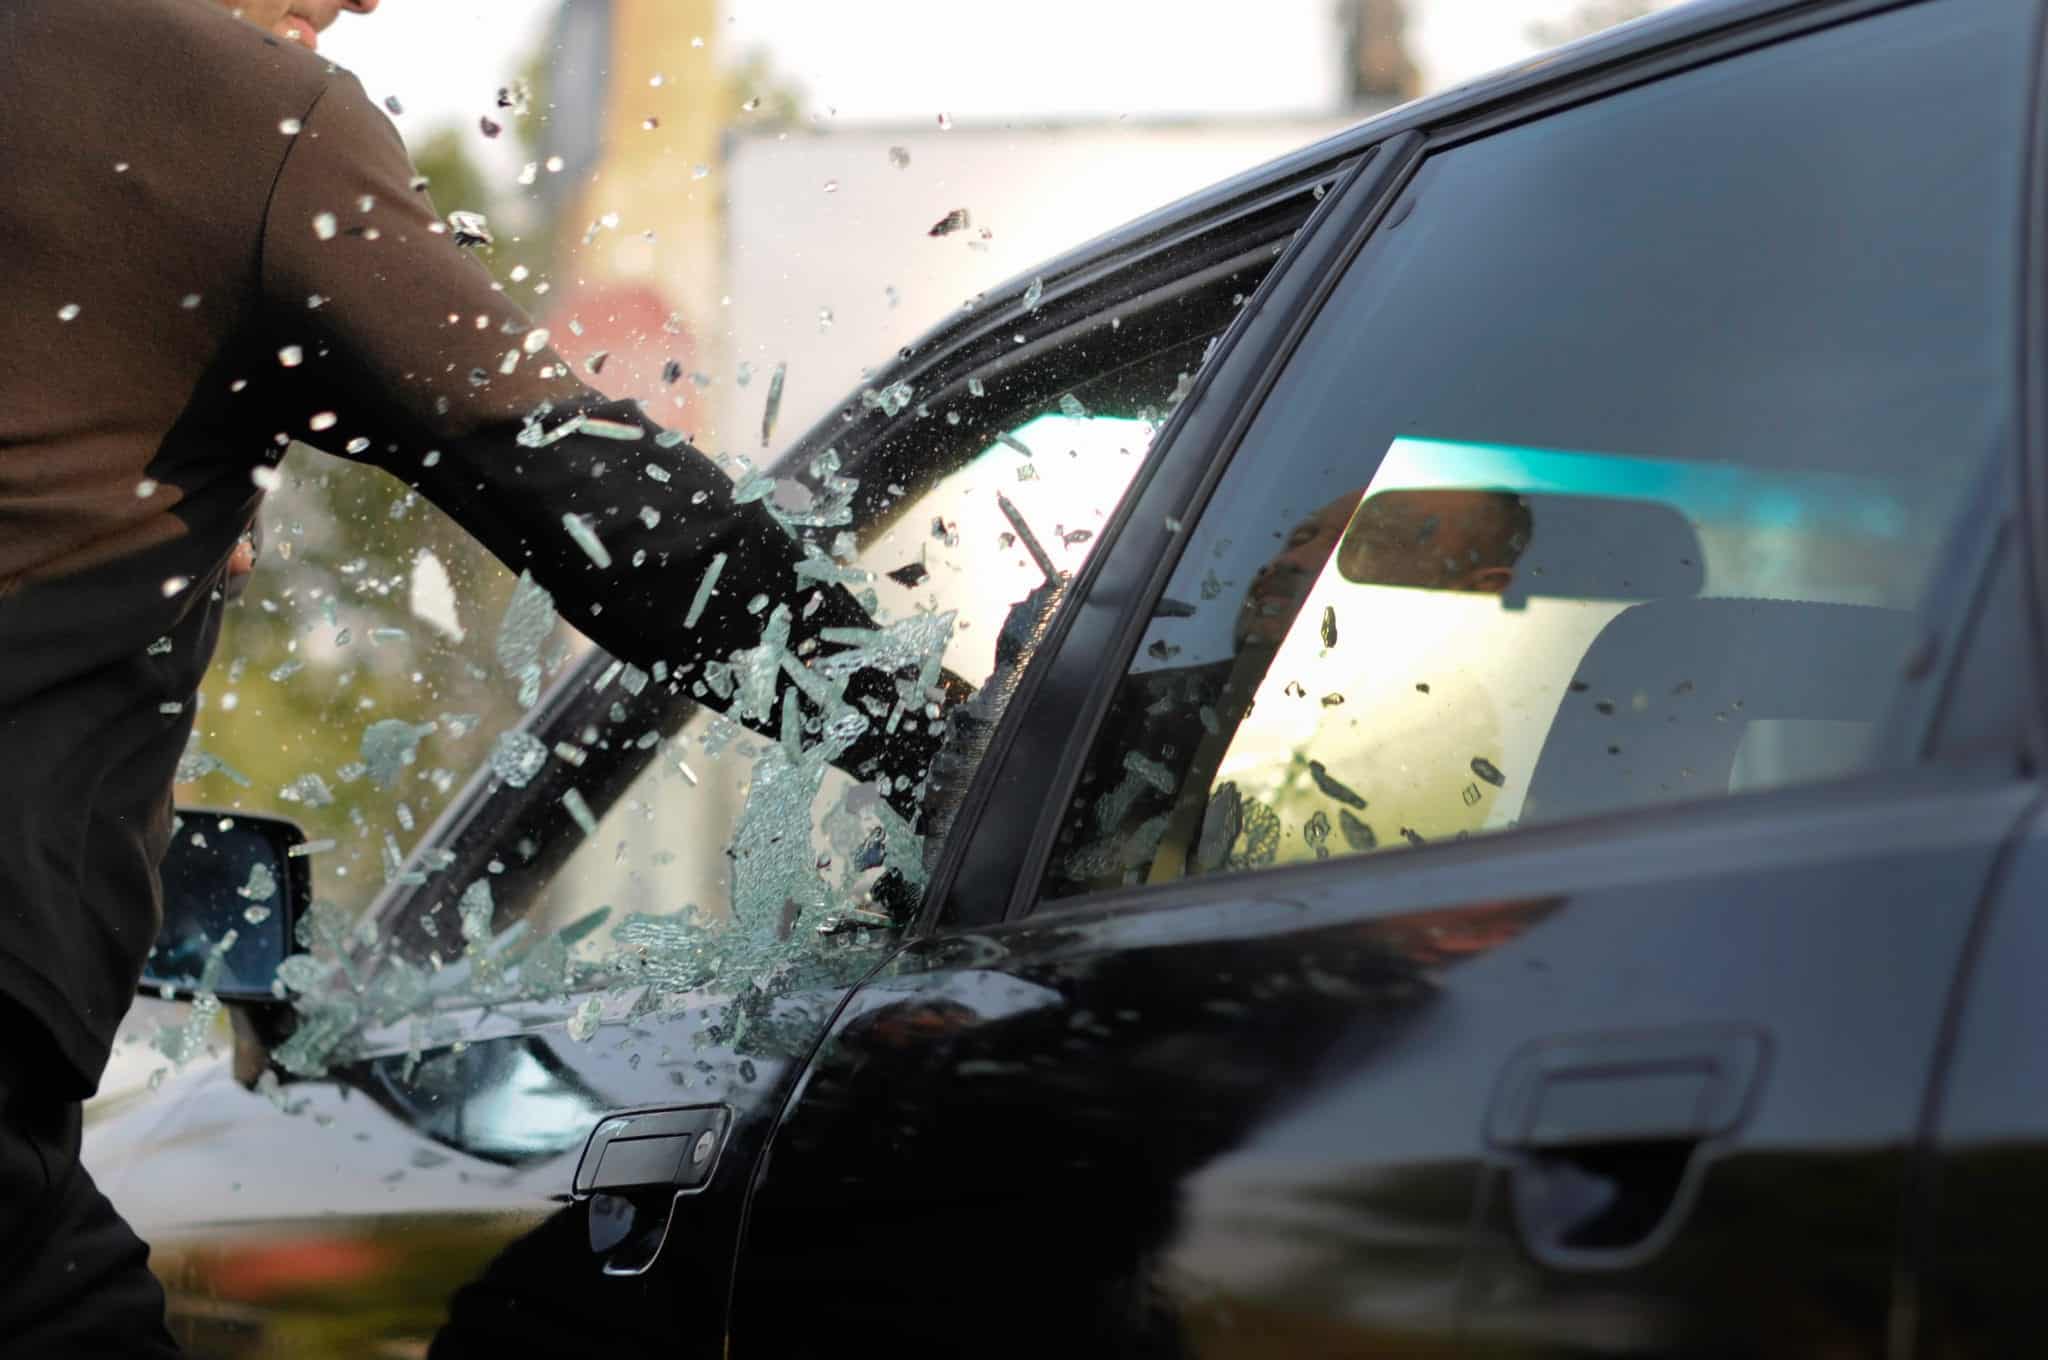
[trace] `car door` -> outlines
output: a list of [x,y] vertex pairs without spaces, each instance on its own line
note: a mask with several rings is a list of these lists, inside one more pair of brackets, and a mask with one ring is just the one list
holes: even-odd
[[1981,895],[2037,790],[2013,758],[1950,760],[1936,721],[1962,670],[2012,618],[1983,603],[1989,573],[2013,547],[2019,202],[2035,13],[2003,4],[1816,8],[1722,33],[1695,28],[1458,102],[1380,147],[1202,378],[998,735],[936,884],[934,929],[865,983],[835,1022],[767,1149],[734,1285],[734,1354],[822,1355],[857,1333],[998,1353],[1267,1354],[1886,1354],[1910,1169],[1945,1009]]
[[[918,791],[832,768],[802,731],[768,741],[716,707],[742,702],[746,662],[693,675],[642,672],[591,652],[538,705],[411,853],[385,865],[391,887],[360,923],[316,906],[306,933],[314,952],[290,968],[295,1016],[240,1016],[236,1059],[178,1074],[157,1097],[95,1124],[93,1164],[155,1247],[178,1331],[194,1354],[341,1354],[434,1341],[435,1354],[701,1353],[717,1346],[744,1190],[765,1133],[812,1045],[853,984],[892,950],[944,828],[919,837],[906,819]],[[742,471],[742,496],[762,496],[814,550],[788,598],[795,609],[825,580],[853,589],[896,640],[958,685],[980,689],[971,723],[992,724],[1007,692],[995,674],[1024,660],[1202,357],[1318,202],[1345,152],[1336,148],[1250,175],[1047,265],[905,351],[766,472]],[[875,714],[910,741],[935,732],[933,696],[906,689],[903,712]]]
[[[1964,972],[1940,1034],[1941,1071],[1922,1112],[1927,1139],[1912,1170],[1915,1187],[1901,1239],[1901,1281],[1892,1327],[1903,1353],[1955,1358],[2020,1354],[2032,1349],[2040,1312],[2028,1265],[2030,1235],[2048,1196],[2040,1158],[2045,1127],[2037,1033],[2045,1018],[2037,965],[2044,948],[2048,822],[2039,802],[2001,858],[1966,949]],[[2016,555],[2010,570],[2000,568],[1996,587],[2016,625],[2000,633],[1986,664],[1967,678],[1941,739],[1957,759],[1996,763],[2017,746],[2038,769],[2038,630],[2026,627],[2025,559]]]

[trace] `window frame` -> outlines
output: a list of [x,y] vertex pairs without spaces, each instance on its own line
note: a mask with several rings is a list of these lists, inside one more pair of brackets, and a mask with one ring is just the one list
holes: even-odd
[[2034,771],[2048,758],[2048,290],[2048,187],[2048,58],[2041,46],[2048,38],[2048,6],[2036,17],[2041,30],[2034,43],[2031,122],[2026,139],[2021,231],[2022,249],[2022,312],[2015,356],[2019,367],[2020,409],[2015,423],[2019,450],[2008,491],[2014,512],[2015,550],[2021,553],[2021,591],[2026,630],[2022,691],[2028,698],[2022,717],[2025,757]]
[[[1353,235],[1329,225],[1360,200],[1374,215],[1384,206],[1422,137],[1409,131],[1359,148],[1355,158],[1330,167],[1324,177],[1341,173],[1195,378],[1190,392],[1168,421],[1049,626],[1045,641],[1029,666],[960,805],[952,839],[935,865],[917,933],[990,924],[1016,916],[1017,865],[1038,836],[1037,807],[1019,793],[1012,757],[1042,765],[1061,761],[1074,767],[1061,787],[1070,788],[1086,746],[1069,751],[1072,725],[1064,719],[1084,696],[1054,691],[1051,681],[1078,678],[1059,658],[1086,657],[1084,684],[1107,654],[1128,659],[1170,572],[1178,520],[1158,507],[1183,504],[1196,481],[1204,498],[1226,461],[1189,458],[1188,450],[1206,447],[1222,424],[1232,425],[1223,447],[1234,448],[1255,408],[1217,386],[1248,369],[1262,395],[1306,325],[1303,292],[1321,287],[1323,257]],[[987,816],[998,792],[1008,804],[1033,808],[1032,816]],[[1090,733],[1099,727],[1108,692],[1083,713]],[[1049,770],[1034,770],[1030,785],[1045,790]],[[1126,614],[1126,602],[1148,601],[1144,611]]]
[[[1205,511],[1265,398],[1338,281],[1378,230],[1385,213],[1428,157],[1479,138],[1720,61],[1926,0],[1843,0],[1795,6],[1736,6],[1716,27],[1674,31],[1663,45],[1592,44],[1586,54],[1609,56],[1608,64],[1563,62],[1554,78],[1490,100],[1479,91],[1433,119],[1396,117],[1370,174],[1354,174],[1314,225],[1320,239],[1302,242],[1265,287],[1284,333],[1219,354],[1186,407],[1211,406],[1209,413],[1184,409],[1155,445],[1153,460],[1161,472],[1136,488],[1125,509],[1132,520],[1151,515],[1191,524]],[[1061,822],[1115,695],[1180,557],[1168,533],[1147,558],[1121,536],[1098,551],[1040,660],[1038,694],[1020,693],[1012,714],[1014,733],[998,769],[995,750],[983,774],[1017,806],[1032,806],[1028,829],[975,829],[931,889],[939,925],[987,925],[1034,916]],[[1998,459],[1969,499],[1979,505],[2028,487],[2022,534],[2032,547],[2048,523],[2048,483],[2039,446],[2048,438],[2048,383],[2021,374],[2028,410],[2014,413],[2014,455]],[[2039,750],[2048,696],[2039,678],[2048,671],[2048,562],[2032,551],[2034,598],[2028,622],[2039,669],[2029,678],[2031,750]],[[2030,215],[2018,283],[2039,278],[2042,248],[2035,238],[2048,215],[2048,169],[2030,137],[2019,172]],[[1923,755],[1977,630],[1961,625],[1913,708],[1922,718]],[[1999,537],[1989,534],[1967,564],[1944,559],[1943,572],[1962,566],[1967,579],[1948,576],[1959,618],[1975,618]],[[1085,910],[1114,901],[1135,908],[1179,905],[1168,884],[1086,893],[1044,904],[1049,912]],[[1605,834],[1608,817],[1516,830],[1517,848],[1530,836]],[[2029,338],[2048,349],[2048,305],[2036,297],[2021,322]],[[1789,799],[1887,777],[1879,772],[1783,792]],[[2043,146],[2048,144],[2039,59],[2030,92]],[[1072,624],[1116,607],[1114,623],[1077,640]],[[1438,855],[1488,854],[1496,836],[1477,846],[1437,847]],[[1628,818],[1670,818],[1672,811],[1652,808]],[[2014,335],[2010,352],[2019,363],[2023,337]],[[2033,470],[2022,484],[2021,461]]]

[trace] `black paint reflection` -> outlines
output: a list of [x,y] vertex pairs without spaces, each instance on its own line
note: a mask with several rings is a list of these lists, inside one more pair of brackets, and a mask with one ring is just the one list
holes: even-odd
[[370,1096],[424,1135],[472,1156],[512,1167],[550,1157],[581,1145],[608,1109],[608,1102],[558,1058],[550,1044],[538,1036],[526,1036],[442,1050],[421,1058],[399,1053],[368,1062],[354,1079]]

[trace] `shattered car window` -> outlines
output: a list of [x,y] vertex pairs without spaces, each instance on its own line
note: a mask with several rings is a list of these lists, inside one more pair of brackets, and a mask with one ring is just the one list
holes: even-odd
[[[705,708],[668,739],[535,899],[530,928],[553,931],[604,911],[603,921],[576,942],[575,957],[594,962],[651,929],[635,917],[680,917],[708,924],[727,921],[739,908],[808,880],[830,884],[841,920],[881,924],[887,919],[854,904],[883,868],[891,844],[909,845],[914,832],[867,788],[837,766],[786,761],[776,747],[724,714]],[[900,642],[904,655],[935,656],[943,672],[979,690],[994,672],[998,637],[1013,605],[1044,584],[1043,572],[1010,516],[1016,514],[1062,574],[1078,570],[1148,444],[1152,429],[1141,421],[1056,414],[1034,417],[942,481],[845,563],[820,563],[817,574],[874,594],[880,618],[909,621]],[[793,801],[807,800],[811,830],[804,852],[768,859],[752,852],[754,843],[781,835]],[[921,724],[932,720],[923,711],[901,715],[870,711],[873,721]],[[706,679],[706,684],[745,685],[743,674]]]
[[[297,1029],[272,1056],[288,1073],[317,1075],[354,1052],[400,1044],[414,1055],[399,1075],[408,1082],[424,1054],[463,1035],[460,1013],[477,1006],[528,1007],[532,1023],[564,1020],[571,1040],[590,1039],[603,1016],[650,1013],[714,986],[740,990],[722,1030],[764,1022],[772,993],[822,980],[849,981],[916,904],[929,856],[916,820],[922,790],[902,775],[880,782],[834,764],[852,735],[870,728],[943,742],[943,707],[986,687],[1001,665],[1020,667],[1029,649],[1003,639],[1083,563],[1147,450],[1161,414],[1099,415],[1066,393],[1007,418],[992,439],[974,435],[953,469],[917,493],[891,485],[885,521],[862,536],[839,508],[858,488],[829,449],[808,468],[823,497],[740,466],[739,496],[759,496],[813,543],[779,600],[763,592],[746,603],[761,625],[757,643],[691,672],[648,671],[586,651],[563,627],[546,592],[526,576],[512,582],[494,629],[481,620],[490,678],[537,714],[558,703],[563,711],[483,737],[473,717],[380,718],[364,726],[347,776],[379,791],[417,787],[427,755],[450,738],[466,741],[483,767],[482,799],[515,808],[473,845],[423,832],[410,846],[386,829],[375,860],[390,905],[357,911],[324,894],[299,929],[305,953],[286,961],[277,987],[298,1009]],[[790,619],[814,603],[820,583],[844,585],[875,620],[871,630],[827,631],[840,650],[814,660],[789,647]],[[895,675],[896,702],[847,700],[846,680],[864,670]],[[303,806],[322,807],[334,788],[313,772],[291,786]],[[820,713],[806,719],[790,697],[800,691]],[[777,676],[796,682],[775,709]]]

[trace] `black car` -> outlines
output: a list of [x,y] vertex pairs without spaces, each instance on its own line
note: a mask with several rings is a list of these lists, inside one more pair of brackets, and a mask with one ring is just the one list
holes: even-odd
[[588,656],[439,822],[366,922],[303,916],[286,1007],[263,984],[214,986],[236,1019],[237,1054],[94,1123],[87,1160],[156,1246],[180,1329],[199,1354],[421,1353],[506,1355],[2020,1355],[2038,1347],[2030,1232],[2045,1214],[2048,850],[2039,780],[2047,306],[2040,7],[2017,0],[1741,0],[1691,5],[1386,116],[1154,214],[987,297],[899,355],[755,484],[815,546],[815,577],[871,592],[896,624],[849,645],[900,676],[899,705],[866,721],[945,726],[921,790],[834,769],[832,722],[752,703],[780,671],[817,685],[829,669],[762,644],[719,675],[648,675]]

